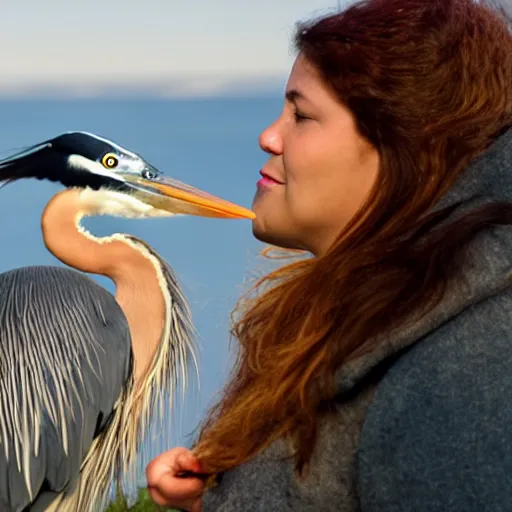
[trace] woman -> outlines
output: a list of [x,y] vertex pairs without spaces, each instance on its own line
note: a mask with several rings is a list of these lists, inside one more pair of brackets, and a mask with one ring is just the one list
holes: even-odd
[[[260,136],[260,145],[269,155],[254,202],[256,238],[280,247],[312,253],[270,274],[260,284],[260,293],[241,301],[233,332],[241,347],[232,378],[220,402],[210,412],[193,451],[178,447],[156,458],[146,469],[150,491],[155,502],[191,511],[316,510],[371,511],[510,510],[512,462],[511,406],[512,320],[512,40],[511,23],[499,9],[469,0],[364,0],[342,12],[300,27],[295,38],[298,54],[287,85],[283,112]],[[216,475],[214,485],[207,485],[201,474]]]

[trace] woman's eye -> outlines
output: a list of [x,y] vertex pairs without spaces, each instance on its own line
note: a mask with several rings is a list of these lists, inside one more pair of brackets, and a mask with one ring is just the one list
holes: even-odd
[[311,118],[303,114],[296,110],[294,113],[294,116],[295,120],[297,123],[305,121]]

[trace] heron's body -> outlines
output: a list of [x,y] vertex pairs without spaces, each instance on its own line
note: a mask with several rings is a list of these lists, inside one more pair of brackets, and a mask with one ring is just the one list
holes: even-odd
[[[128,235],[116,235],[98,240],[77,225],[84,211],[105,206],[105,197],[74,189],[57,194],[46,207],[42,218],[43,238],[48,249],[63,262],[77,270],[55,267],[32,267],[6,272],[1,278],[0,348],[5,371],[0,374],[4,414],[0,413],[0,422],[10,446],[5,446],[1,458],[8,480],[0,489],[0,495],[9,497],[4,510],[22,511],[30,504],[33,512],[46,510],[50,502],[54,507],[62,500],[59,510],[90,511],[98,496],[104,493],[118,466],[134,456],[139,430],[138,425],[144,404],[136,401],[135,396],[162,340],[166,320],[174,319],[175,334],[187,339],[191,322],[186,305],[167,265],[142,241]],[[158,371],[177,369],[186,363],[181,354],[171,354],[151,369]],[[116,286],[115,297],[80,271],[111,277]],[[164,375],[155,375],[152,386],[164,387]],[[106,429],[114,424],[123,425],[122,431]],[[95,438],[103,445],[95,449]],[[112,459],[104,466],[104,457]]]
[[[177,384],[186,380],[188,360],[193,357],[193,328],[187,303],[169,265],[143,241],[132,236],[117,234],[99,240],[81,227],[80,220],[84,215],[115,215],[127,217],[148,217],[186,213],[216,217],[249,217],[251,212],[175,181],[167,179],[138,156],[95,136],[78,132],[61,136],[39,146],[35,151],[0,163],[0,181],[12,181],[25,176],[57,180],[70,188],[55,195],[46,207],[42,217],[43,239],[48,250],[69,267],[31,267],[13,270],[0,274],[0,511],[5,512],[100,512],[113,478],[126,477],[133,463],[151,416],[159,412],[162,398],[172,398]],[[87,273],[108,276],[115,283],[115,297],[98,285]]]
[[[1,511],[21,511],[33,502],[32,511],[45,510],[46,506],[61,491],[71,489],[77,484],[82,463],[96,437],[105,427],[131,375],[132,362],[130,332],[126,317],[114,297],[89,277],[70,269],[55,267],[29,267],[0,274],[0,346],[0,378],[3,415],[2,437],[8,444],[0,448],[0,504]],[[41,340],[41,333],[54,333],[53,340]],[[33,360],[44,360],[46,365],[34,365]],[[13,466],[18,466],[21,471],[13,471]],[[30,409],[22,410],[25,402]]]

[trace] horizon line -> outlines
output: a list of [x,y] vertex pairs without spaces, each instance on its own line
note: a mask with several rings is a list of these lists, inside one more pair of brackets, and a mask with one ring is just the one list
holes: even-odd
[[57,97],[61,99],[131,97],[149,97],[157,99],[172,99],[201,98],[229,96],[245,97],[250,96],[273,96],[277,94],[282,94],[286,78],[285,74],[245,75],[235,76],[226,74],[218,75],[197,75],[173,75],[154,77],[93,77],[89,76],[85,77],[73,76],[41,78],[31,81],[3,77],[0,81],[0,99],[52,98]]

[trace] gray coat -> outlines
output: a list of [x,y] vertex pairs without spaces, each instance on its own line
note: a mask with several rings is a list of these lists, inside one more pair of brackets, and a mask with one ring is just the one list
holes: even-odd
[[[512,268],[512,226],[486,228],[469,246],[469,256],[441,303],[418,322],[383,340],[377,349],[340,369],[337,378],[339,393],[337,415],[322,424],[309,475],[305,481],[296,479],[285,442],[276,442],[255,459],[224,474],[219,486],[208,491],[203,498],[203,512],[299,511],[396,512],[487,512],[512,511]],[[463,201],[468,209],[487,201],[512,201],[512,128],[499,138],[490,149],[470,166],[436,208]]]

